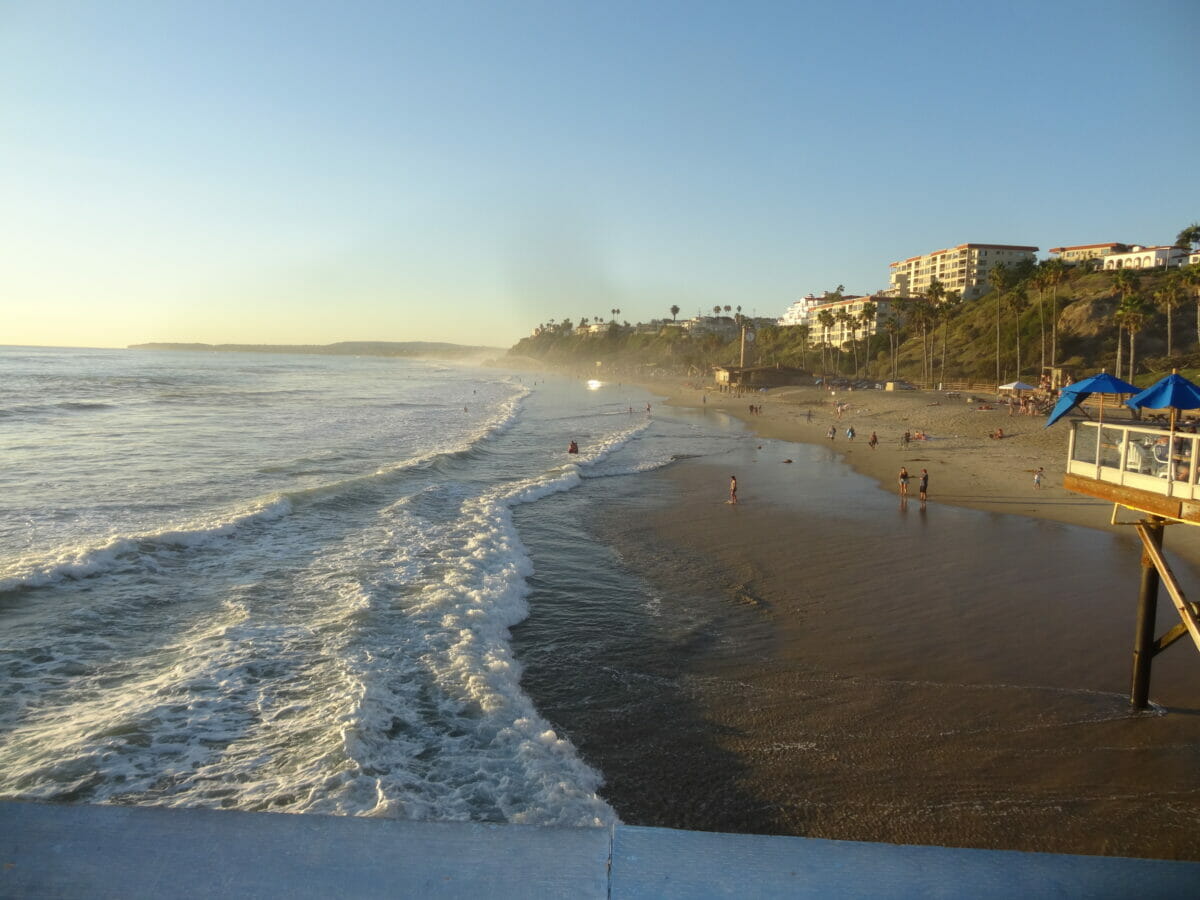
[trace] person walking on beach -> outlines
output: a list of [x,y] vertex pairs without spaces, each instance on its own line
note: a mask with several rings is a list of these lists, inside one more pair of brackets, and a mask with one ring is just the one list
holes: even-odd
[[836,430],[835,426],[831,425],[827,432],[827,437],[832,441],[834,441],[836,437]]
[[1035,489],[1040,489],[1042,485],[1042,481],[1044,476],[1044,467],[1039,467],[1034,473],[1033,481]]
[[898,481],[899,483],[899,492],[901,496],[907,496],[908,492],[908,484],[910,476],[906,468],[902,466],[899,471]]
[[806,422],[811,423],[812,419],[812,412],[811,408],[806,411]]
[[737,504],[737,481],[736,476],[731,475],[730,480],[730,489],[729,504]]
[[873,430],[868,441],[868,445],[872,450],[876,449],[878,442],[877,434]]
[[923,502],[927,500],[927,492],[929,476],[926,468],[922,468],[919,483],[919,499]]
[[846,428],[846,436],[848,440],[853,441],[855,437],[856,432],[852,424]]

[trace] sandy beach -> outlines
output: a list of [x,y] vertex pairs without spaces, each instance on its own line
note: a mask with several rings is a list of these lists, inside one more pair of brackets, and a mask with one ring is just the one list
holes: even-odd
[[[1127,527],[1111,525],[1112,504],[1066,491],[1061,487],[1069,427],[1066,420],[1046,429],[1044,416],[1012,414],[991,395],[949,397],[939,392],[831,391],[813,387],[786,387],[737,397],[677,380],[662,380],[645,384],[645,389],[661,393],[670,405],[706,408],[736,416],[761,437],[827,446],[855,470],[876,480],[884,490],[896,491],[899,467],[904,466],[915,477],[909,489],[915,497],[916,479],[923,467],[930,471],[930,501],[991,512],[1014,514],[1097,529],[1127,531]],[[1184,527],[1169,530],[1169,549],[1195,564],[1200,564],[1200,533]],[[903,448],[900,440],[905,431],[927,435]],[[1046,470],[1041,489],[1035,489],[1032,473],[1040,466]],[[867,444],[872,431],[880,438],[874,451]],[[849,441],[845,429],[853,425],[857,436]],[[825,436],[831,425],[837,429],[833,442]],[[1003,439],[988,437],[998,429],[1003,429]],[[1134,515],[1126,511],[1119,519],[1132,522]],[[846,407],[840,418],[835,410],[840,403]],[[751,415],[750,404],[762,411]]]
[[[1009,849],[1200,859],[1200,657],[1186,640],[1156,659],[1151,713],[1132,715],[1127,699],[1138,577],[1138,548],[1131,528],[1109,525],[1112,506],[1066,492],[1060,485],[1068,429],[1043,427],[1044,419],[919,392],[830,394],[813,388],[787,388],[737,398],[673,382],[644,385],[671,403],[741,418],[764,442],[726,460],[686,460],[660,473],[662,503],[609,509],[595,530],[670,604],[665,616],[690,614],[715,597],[717,611],[703,634],[663,649],[663,673],[620,710],[623,733],[572,731],[572,738],[606,775],[608,796],[626,821],[636,824]],[[1168,530],[1167,543],[1186,586],[1196,579],[1196,537],[1181,525]],[[910,500],[898,503],[895,478],[901,464],[914,474]],[[923,467],[930,471],[929,503],[918,504],[915,478]],[[1159,605],[1159,633],[1176,619],[1164,592]],[[725,503],[730,469],[739,477],[739,504]],[[929,439],[900,446],[904,430],[925,432]],[[874,481],[840,475],[839,459]],[[1038,465],[1047,471],[1043,488],[1032,483]],[[849,404],[839,421],[836,402]]]

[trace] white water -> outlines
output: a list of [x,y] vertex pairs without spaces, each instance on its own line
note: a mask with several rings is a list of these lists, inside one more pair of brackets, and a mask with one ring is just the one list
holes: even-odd
[[[597,477],[630,476],[667,464],[685,440],[691,453],[712,451],[723,439],[644,412],[646,397],[612,384],[592,392],[579,382],[525,383],[504,373],[376,358],[0,349],[0,648],[0,797],[581,825],[611,821],[615,815],[599,795],[602,780],[544,720],[523,692],[507,629],[525,617],[531,561],[513,525],[511,510]],[[572,437],[581,444],[578,458],[562,452]]]

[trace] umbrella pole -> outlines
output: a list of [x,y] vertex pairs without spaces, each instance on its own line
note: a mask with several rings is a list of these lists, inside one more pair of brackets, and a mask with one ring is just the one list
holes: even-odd
[[1096,469],[1096,480],[1101,480],[1101,449],[1103,422],[1104,398],[1104,394],[1100,393],[1098,422],[1095,457]]
[[1175,480],[1174,476],[1175,464],[1175,439],[1176,417],[1176,410],[1173,406],[1170,411],[1169,439],[1168,448],[1168,475],[1167,480],[1169,485]]

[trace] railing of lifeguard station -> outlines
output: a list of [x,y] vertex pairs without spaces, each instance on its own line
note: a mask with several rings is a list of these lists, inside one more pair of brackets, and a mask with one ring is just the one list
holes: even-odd
[[1172,435],[1166,428],[1142,425],[1123,425],[1076,420],[1072,425],[1068,452],[1067,471],[1074,475],[1147,491],[1165,496],[1192,499],[1200,498],[1200,485],[1197,481],[1198,446],[1200,435],[1177,431]]

